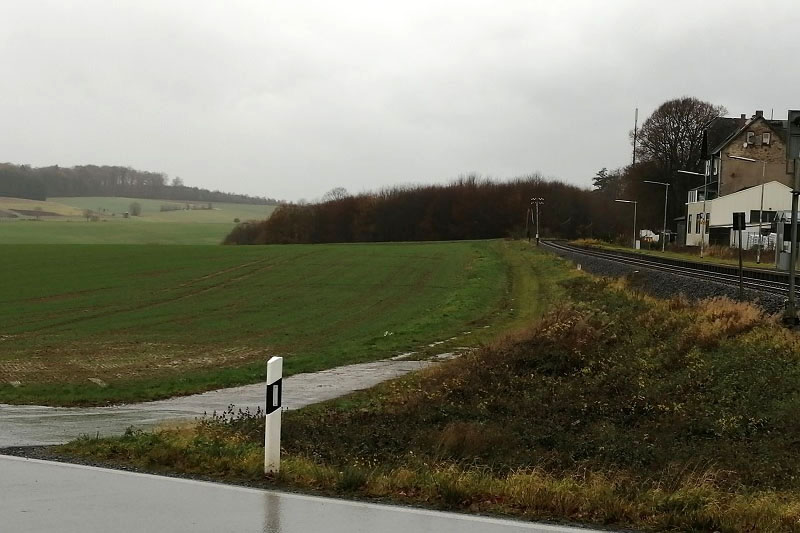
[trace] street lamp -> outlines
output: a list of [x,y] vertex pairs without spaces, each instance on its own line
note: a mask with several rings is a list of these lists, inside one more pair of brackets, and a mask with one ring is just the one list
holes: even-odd
[[760,265],[761,249],[762,247],[761,242],[762,238],[761,235],[763,211],[764,187],[765,172],[766,166],[766,161],[741,156],[729,155],[728,158],[756,163],[758,162],[762,163],[762,173],[761,196],[760,206],[758,220],[758,237],[757,258],[756,262]]
[[626,200],[620,199],[616,199],[615,202],[628,203],[632,203],[634,206],[633,230],[633,248],[636,249],[636,217],[637,205],[637,201]]
[[704,256],[705,237],[707,222],[706,215],[707,188],[710,162],[707,160],[705,165],[705,169],[704,173],[700,173],[684,170],[679,170],[676,172],[692,175],[704,177],[704,183],[702,223],[700,257],[703,258]]
[[669,183],[653,181],[647,180],[642,181],[645,183],[655,184],[665,186],[665,194],[664,211],[664,215],[663,230],[661,238],[662,242],[662,252],[666,251],[665,250],[665,243],[667,227],[667,213],[668,195]]
[[532,206],[534,206],[535,214],[536,234],[535,234],[537,246],[539,245],[539,238],[540,240],[539,231],[539,206],[544,204],[544,198],[534,197],[530,199],[530,200]]

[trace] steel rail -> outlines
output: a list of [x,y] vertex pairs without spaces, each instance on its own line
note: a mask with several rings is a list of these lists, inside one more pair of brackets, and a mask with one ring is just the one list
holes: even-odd
[[[619,253],[576,246],[554,241],[542,241],[543,245],[552,249],[603,259],[639,267],[662,271],[695,279],[704,279],[726,285],[738,286],[738,269],[724,265],[711,265],[704,263],[677,260],[673,261],[665,258],[656,258],[641,256],[625,253]],[[788,275],[778,272],[773,272],[763,269],[744,269],[744,286],[750,290],[775,294],[784,296],[788,295]]]

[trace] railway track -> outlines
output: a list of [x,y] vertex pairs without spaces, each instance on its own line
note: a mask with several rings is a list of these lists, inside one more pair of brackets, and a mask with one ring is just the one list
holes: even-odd
[[[557,252],[565,252],[598,258],[639,267],[662,271],[695,279],[703,279],[730,286],[738,287],[739,281],[738,268],[726,265],[696,262],[649,256],[638,254],[593,249],[575,246],[557,241],[540,241],[543,246]],[[743,272],[743,287],[748,290],[769,293],[786,297],[788,293],[788,273],[773,270],[745,268]]]

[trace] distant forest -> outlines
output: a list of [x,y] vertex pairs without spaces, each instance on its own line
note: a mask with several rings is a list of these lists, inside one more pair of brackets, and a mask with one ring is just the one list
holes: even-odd
[[56,166],[33,168],[29,166],[0,163],[0,196],[42,200],[52,197],[116,196],[151,199],[181,200],[275,205],[281,203],[271,198],[263,198],[185,186],[180,178],[174,178],[170,181],[164,173],[141,171],[127,167],[86,165],[68,168]]
[[[613,196],[533,175],[504,182],[493,181],[475,176],[463,177],[449,184],[412,187],[398,187],[354,196],[342,195],[320,203],[305,205],[281,205],[267,221],[239,224],[226,239],[226,244],[260,244],[452,240],[515,237],[526,236],[526,215],[532,196],[545,199],[540,211],[540,232],[545,237],[631,239],[632,210],[613,202]],[[531,237],[535,232],[530,221]]]

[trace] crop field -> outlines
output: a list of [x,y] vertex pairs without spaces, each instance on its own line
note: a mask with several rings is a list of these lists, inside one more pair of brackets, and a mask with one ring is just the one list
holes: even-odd
[[88,222],[84,220],[62,220],[20,221],[0,223],[0,245],[27,244],[180,244],[184,245],[199,244],[219,244],[230,231],[234,228],[235,224],[207,223],[150,222],[144,223],[122,219],[97,222]]
[[356,362],[383,358],[461,334],[467,330],[512,319],[521,312],[510,310],[510,243],[495,241],[480,242],[232,247],[213,246],[39,245],[6,245],[2,247],[0,298],[0,402],[75,405],[148,399],[258,381],[264,376],[264,360],[273,355],[284,355],[287,374],[315,370]]
[[[212,209],[186,209],[186,207],[204,207],[209,205],[205,202],[126,198],[122,197],[63,197],[49,199],[53,202],[80,210],[88,209],[103,216],[109,216],[114,212],[116,217],[129,210],[131,203],[136,202],[141,206],[141,215],[137,217],[132,217],[128,220],[152,222],[232,223],[236,217],[242,220],[261,220],[269,217],[276,207],[271,205],[259,205],[211,202]],[[163,211],[163,208],[172,210]]]
[[81,210],[75,207],[55,201],[42,201],[26,199],[6,197],[0,197],[0,221],[5,220],[13,220],[17,218],[35,218],[40,211],[46,217],[50,216],[67,217],[78,217],[82,214]]
[[[268,218],[276,206],[223,203],[212,203],[212,209],[186,209],[187,205],[197,207],[208,207],[206,203],[107,197],[52,198],[47,201],[38,201],[0,197],[0,244],[219,244],[236,225],[235,220],[245,221]],[[128,210],[132,202],[140,203],[142,211],[140,216],[124,218],[122,214]],[[91,221],[83,216],[84,210],[90,210],[97,218]],[[175,210],[162,211],[162,206]]]

